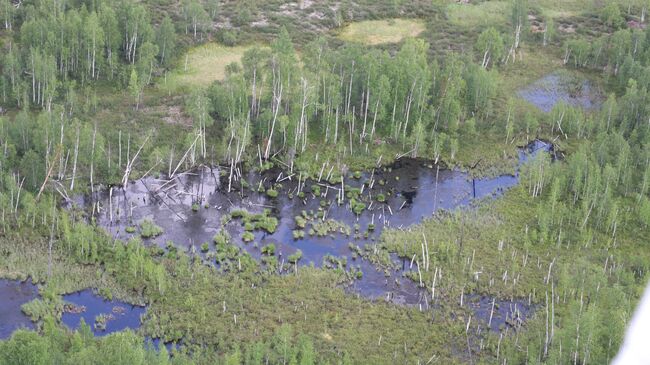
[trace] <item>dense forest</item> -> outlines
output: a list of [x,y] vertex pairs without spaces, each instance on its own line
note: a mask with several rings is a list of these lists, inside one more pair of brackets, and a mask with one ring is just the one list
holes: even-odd
[[[647,0],[488,1],[404,0],[181,0],[0,0],[0,308],[10,308],[8,286],[35,285],[35,295],[0,317],[0,364],[333,364],[416,363],[525,364],[540,363],[601,364],[613,361],[648,279],[650,251],[644,249],[650,234],[650,32]],[[145,310],[132,327],[110,330],[127,313],[116,304],[108,314],[65,298],[87,289],[107,304],[116,301]],[[72,314],[84,317],[76,328],[65,321]],[[23,320],[22,324],[5,332],[4,323]]]

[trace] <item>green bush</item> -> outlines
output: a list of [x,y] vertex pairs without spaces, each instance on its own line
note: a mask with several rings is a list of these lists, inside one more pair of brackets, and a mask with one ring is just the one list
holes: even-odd
[[255,238],[254,234],[252,232],[248,231],[245,231],[242,236],[242,240],[246,243],[252,242]]
[[266,191],[266,195],[272,199],[277,198],[277,197],[279,194],[277,190],[273,189],[269,189]]
[[296,216],[294,219],[297,227],[301,229],[303,229],[306,227],[307,221],[306,219],[301,216]]
[[295,264],[296,263],[302,258],[303,254],[301,250],[299,248],[297,251],[289,256],[288,257],[288,261]]
[[297,239],[301,239],[305,237],[305,232],[302,230],[294,230],[293,233],[293,238],[297,240]]
[[261,252],[266,255],[271,256],[275,255],[275,252],[276,248],[274,244],[272,243],[262,247]]
[[143,220],[140,224],[140,234],[142,238],[152,238],[160,235],[164,232],[162,228],[158,226],[150,220],[146,219],[147,220]]

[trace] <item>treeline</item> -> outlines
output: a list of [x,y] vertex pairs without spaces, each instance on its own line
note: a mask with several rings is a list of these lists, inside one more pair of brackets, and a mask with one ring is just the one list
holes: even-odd
[[[15,7],[10,0],[1,0],[0,5],[0,16],[4,21],[4,29],[15,31],[17,35],[8,41],[2,61],[2,72],[1,85],[3,102],[13,101],[19,107],[39,106],[49,110],[55,102],[80,85],[96,80],[117,80],[123,87],[128,84],[131,70],[135,70],[139,76],[139,89],[150,83],[156,67],[168,65],[175,55],[177,39],[176,28],[167,15],[157,25],[152,22],[149,9],[142,4],[129,1],[60,2],[47,0],[25,3]],[[188,12],[187,22],[195,21]]]
[[490,118],[494,111],[492,106],[497,94],[497,71],[488,71],[459,56],[453,56],[442,65],[429,62],[427,57],[428,45],[421,40],[409,39],[393,56],[388,52],[351,45],[332,50],[324,39],[319,39],[306,45],[298,55],[287,32],[284,28],[269,49],[253,48],[244,55],[243,66],[231,65],[226,80],[211,87],[208,92],[211,104],[205,106],[220,122],[225,120],[226,140],[228,160],[239,161],[247,145],[257,143],[261,145],[261,157],[268,158],[274,153],[281,152],[289,155],[304,152],[311,142],[318,140],[351,151],[367,151],[370,146],[380,143],[398,143],[409,148],[413,155],[431,155],[438,159],[442,150],[457,151],[459,134],[475,132],[480,123],[493,126]]

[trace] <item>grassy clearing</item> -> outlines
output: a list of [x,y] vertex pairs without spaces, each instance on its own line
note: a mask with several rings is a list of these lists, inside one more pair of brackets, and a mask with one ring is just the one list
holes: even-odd
[[397,43],[408,37],[416,37],[425,30],[425,26],[424,21],[408,19],[390,19],[388,20],[376,20],[357,22],[351,24],[345,27],[339,34],[340,39],[351,42],[356,42],[371,45],[375,45],[391,43]]
[[506,1],[490,1],[476,4],[464,4],[456,3],[448,5],[446,10],[447,18],[452,24],[469,27],[488,26],[505,23],[507,19],[506,17],[509,12],[509,3]]
[[180,63],[176,69],[172,71],[159,81],[159,88],[166,90],[176,90],[184,88],[197,87],[208,87],[212,82],[225,79],[226,74],[226,67],[233,62],[239,63],[243,55],[250,47],[248,46],[241,46],[229,47],[215,43],[210,43],[191,49],[185,56],[180,58]]

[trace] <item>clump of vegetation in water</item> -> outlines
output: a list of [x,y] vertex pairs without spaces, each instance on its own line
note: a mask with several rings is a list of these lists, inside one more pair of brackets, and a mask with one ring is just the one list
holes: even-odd
[[198,212],[200,207],[198,203],[194,203],[191,208],[193,210],[191,211]]
[[353,175],[354,178],[358,180],[359,179],[363,176],[362,175],[361,171],[355,171]]
[[306,227],[307,221],[303,216],[295,216],[294,219],[296,226],[297,227],[301,229],[303,229]]
[[379,193],[376,198],[378,202],[382,203],[386,202],[386,198],[385,194],[381,193]]
[[163,229],[162,228],[158,226],[150,220],[146,219],[147,220],[143,220],[140,224],[140,233],[141,237],[146,239],[156,237],[162,234],[163,233]]
[[351,235],[351,230],[350,226],[342,222],[332,219],[328,219],[324,221],[318,221],[312,222],[312,228],[314,229],[317,236],[322,237],[335,233],[340,233],[347,236]]
[[205,243],[202,243],[201,247],[201,251],[204,252],[204,253],[209,251],[209,243],[207,242],[203,242]]
[[229,243],[230,241],[230,236],[227,231],[223,230],[218,231],[213,238],[214,243],[218,246],[221,245],[225,245]]
[[276,249],[275,244],[271,243],[266,245],[261,249],[261,253],[265,255],[271,256],[275,255],[275,251]]
[[242,238],[243,242],[247,243],[252,242],[255,238],[254,234],[252,232],[248,231],[247,231],[242,234]]
[[126,233],[127,233],[131,234],[136,232],[137,228],[134,226],[127,226],[125,229]]
[[351,208],[353,212],[357,215],[360,215],[366,208],[366,204],[362,202],[355,200],[357,199],[352,199],[350,202]]
[[315,184],[311,186],[311,190],[314,195],[316,196],[320,196],[321,194],[321,187],[318,185]]
[[230,214],[233,219],[242,219],[242,222],[246,231],[263,230],[269,233],[274,233],[277,228],[278,224],[278,219],[274,217],[270,216],[272,210],[266,209],[260,214],[252,214],[245,210],[237,209],[238,210],[233,210]]
[[349,199],[358,199],[361,193],[361,190],[358,188],[354,188],[350,186],[346,186],[346,198]]
[[277,190],[273,189],[269,189],[266,191],[266,195],[271,198],[273,199],[277,198],[279,194]]
[[108,322],[116,318],[111,314],[99,314],[99,315],[95,317],[94,326],[95,329],[101,331],[105,331],[107,326]]
[[293,237],[295,240],[304,238],[305,236],[305,232],[302,230],[294,230],[292,234],[293,234]]
[[291,263],[296,264],[302,258],[303,254],[301,250],[299,248],[296,252],[288,256],[288,261]]
[[344,273],[345,269],[347,266],[347,259],[345,256],[341,257],[336,257],[332,255],[328,254],[324,256],[323,260],[323,264],[324,268],[329,269],[337,270],[341,273]]

